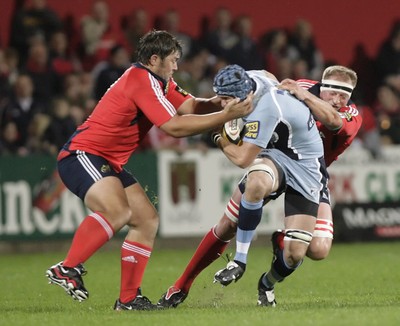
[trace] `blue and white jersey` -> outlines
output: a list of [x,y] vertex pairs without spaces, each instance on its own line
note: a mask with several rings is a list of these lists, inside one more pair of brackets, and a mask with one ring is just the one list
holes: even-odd
[[257,86],[254,95],[254,109],[251,114],[244,118],[246,126],[246,132],[243,138],[244,142],[252,143],[262,148],[272,147],[281,151],[292,159],[299,160],[323,157],[323,145],[314,119],[308,107],[288,92],[277,88],[278,82],[275,80],[267,77],[264,71],[247,71],[250,77],[255,81]]

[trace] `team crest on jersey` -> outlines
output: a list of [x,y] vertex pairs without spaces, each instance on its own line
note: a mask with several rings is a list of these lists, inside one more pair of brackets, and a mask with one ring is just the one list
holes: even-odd
[[109,165],[107,164],[103,164],[105,165],[102,165],[100,170],[101,170],[102,173],[107,173],[111,171],[111,169]]
[[167,81],[165,85],[164,92],[165,96],[167,94],[169,89],[170,81]]
[[275,131],[274,131],[271,137],[270,142],[272,144],[274,144],[278,142],[279,140],[279,136],[277,132]]
[[344,118],[348,121],[350,122],[351,120],[352,122],[353,114],[349,113],[351,112],[345,111],[347,112],[339,112],[339,115],[343,118]]
[[315,124],[315,120],[312,115],[311,112],[309,117],[308,124],[308,130],[310,130]]
[[176,91],[183,95],[185,98],[188,94],[188,92],[184,90],[180,87],[177,85],[176,87]]
[[247,122],[245,126],[246,130],[244,137],[252,139],[256,139],[258,137],[259,131],[259,125],[260,125],[259,121],[254,121],[250,122]]

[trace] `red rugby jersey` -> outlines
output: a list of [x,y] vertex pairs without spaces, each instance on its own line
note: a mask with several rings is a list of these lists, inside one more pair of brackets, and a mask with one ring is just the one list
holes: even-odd
[[[339,109],[338,111],[343,123],[341,129],[333,131],[326,128],[321,122],[317,121],[317,126],[320,132],[324,147],[324,156],[327,167],[339,157],[352,142],[356,136],[362,124],[362,118],[355,104],[349,101],[348,105]],[[296,81],[301,87],[306,89],[315,95],[319,97],[320,91],[320,85],[317,81],[302,79]]]
[[71,151],[80,150],[104,157],[113,167],[119,173],[141,141],[153,125],[160,126],[172,118],[181,104],[192,96],[181,89],[173,79],[166,82],[139,64],[129,67],[125,72],[107,91],[98,103],[91,114],[83,124],[79,126],[74,134],[60,153],[58,159],[68,156]]

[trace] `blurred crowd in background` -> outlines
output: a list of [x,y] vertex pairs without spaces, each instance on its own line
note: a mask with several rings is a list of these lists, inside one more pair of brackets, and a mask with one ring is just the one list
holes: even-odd
[[[167,30],[182,42],[184,51],[174,78],[182,88],[198,97],[213,97],[212,80],[219,68],[235,62],[247,69],[264,69],[270,71],[280,80],[286,78],[319,80],[325,67],[337,63],[324,60],[324,54],[316,47],[311,22],[300,19],[287,28],[268,29],[257,39],[252,37],[252,19],[245,15],[233,16],[229,8],[218,8],[213,15],[197,22],[201,28],[201,36],[196,38],[180,29],[180,14],[178,9],[171,9],[150,22],[148,13],[142,9],[137,9],[121,17],[119,30],[113,30],[109,18],[111,9],[105,1],[95,1],[90,11],[79,22],[73,17],[62,18],[43,0],[32,0],[29,4],[16,6],[11,22],[8,44],[0,44],[0,155],[18,155],[23,156],[38,153],[56,154],[74,131],[90,114],[97,102],[114,81],[135,61],[135,50],[140,38],[152,28]],[[372,156],[379,159],[382,145],[400,144],[400,20],[394,22],[389,35],[383,40],[376,57],[368,57],[361,44],[356,46],[350,66],[360,77],[352,98],[365,119],[355,144],[369,149]],[[153,127],[142,146],[142,150],[155,150],[167,148],[181,152],[191,148],[206,149],[213,146],[206,135],[181,139],[172,138]]]

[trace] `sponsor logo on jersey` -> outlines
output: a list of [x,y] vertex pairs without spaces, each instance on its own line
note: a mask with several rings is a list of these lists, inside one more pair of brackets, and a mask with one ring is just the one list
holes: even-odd
[[308,122],[308,130],[311,130],[314,125],[315,125],[315,121],[310,111],[310,114]]
[[103,164],[105,165],[102,165],[100,170],[101,170],[102,173],[107,173],[111,171],[111,169],[109,165],[107,164]]
[[246,132],[244,137],[252,139],[256,139],[258,136],[259,132],[259,128],[260,124],[259,121],[254,121],[252,122],[247,122],[245,126],[246,130]]
[[312,196],[316,196],[319,192],[319,190],[315,188],[311,188],[310,191],[310,192]]
[[346,119],[347,121],[351,121],[353,117],[353,114],[347,111],[345,112],[339,112],[339,114],[341,117],[342,118]]
[[277,132],[275,131],[274,131],[271,137],[270,142],[274,146],[273,144],[277,143],[279,140],[279,136]]
[[169,89],[170,81],[167,81],[165,85],[164,91],[164,95],[166,95],[168,93]]
[[188,92],[184,90],[180,87],[177,85],[176,87],[176,91],[180,93],[181,94],[186,97],[188,94]]

